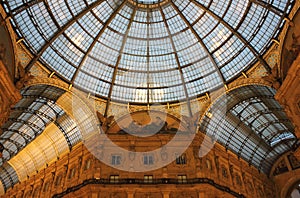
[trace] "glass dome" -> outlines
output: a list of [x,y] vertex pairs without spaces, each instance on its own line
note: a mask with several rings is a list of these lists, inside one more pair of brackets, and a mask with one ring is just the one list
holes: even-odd
[[181,101],[204,94],[233,80],[246,70],[255,62],[259,61],[268,69],[267,63],[262,59],[262,55],[271,44],[271,39],[277,37],[285,16],[290,11],[292,0],[255,1],[245,0],[194,0],[91,0],[87,1],[77,0],[67,1],[59,0],[43,1],[11,0],[3,2],[6,10],[12,18],[12,23],[19,37],[23,37],[25,45],[30,49],[34,56],[27,68],[31,67],[36,61],[40,61],[62,78],[75,86],[107,99],[125,102],[149,103]]
[[164,0],[134,0],[138,3],[149,4],[154,4],[162,2]]

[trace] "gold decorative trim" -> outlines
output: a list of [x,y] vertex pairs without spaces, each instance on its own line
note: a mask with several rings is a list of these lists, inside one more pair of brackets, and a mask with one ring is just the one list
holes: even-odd
[[154,9],[159,7],[162,6],[167,5],[165,4],[169,3],[169,0],[164,0],[160,2],[151,4],[149,4],[138,2],[138,0],[128,0],[129,3],[133,5],[131,6],[138,6],[138,8],[147,9]]

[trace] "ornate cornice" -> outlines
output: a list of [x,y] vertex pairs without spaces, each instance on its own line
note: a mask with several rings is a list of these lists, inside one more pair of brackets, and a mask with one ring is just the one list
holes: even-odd
[[80,189],[86,186],[95,184],[98,185],[103,185],[107,186],[107,185],[120,187],[120,185],[137,185],[137,184],[142,186],[157,185],[180,185],[186,186],[187,185],[208,184],[216,188],[217,189],[230,194],[238,198],[242,198],[246,197],[244,195],[234,191],[228,187],[221,185],[217,183],[213,180],[212,179],[204,178],[187,179],[185,183],[180,183],[178,180],[174,179],[169,179],[165,178],[161,179],[154,179],[152,183],[145,183],[143,179],[133,179],[130,178],[126,179],[119,179],[117,183],[113,183],[108,179],[91,179],[83,181],[83,183],[77,185],[69,188],[63,192],[55,195],[54,194],[53,198],[59,198],[63,197],[68,194],[79,190]]

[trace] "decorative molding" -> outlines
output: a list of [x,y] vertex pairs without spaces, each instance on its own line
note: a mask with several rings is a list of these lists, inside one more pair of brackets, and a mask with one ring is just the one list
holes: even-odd
[[[161,179],[153,179],[151,185],[172,185],[172,184],[185,186],[187,185],[208,184],[216,188],[217,189],[230,194],[238,198],[245,198],[246,196],[233,190],[228,187],[221,185],[217,183],[213,180],[212,179],[204,178],[187,179],[185,183],[181,183],[176,179],[172,179],[165,178]],[[83,183],[77,185],[69,188],[64,191],[64,192],[57,194],[53,195],[53,198],[59,198],[63,197],[68,194],[79,190],[80,189],[86,186],[94,184],[107,186],[107,185],[111,186],[130,185],[135,185],[137,184],[143,186],[149,186],[149,183],[145,184],[143,179],[133,179],[127,178],[129,179],[119,179],[117,183],[111,183],[109,179],[90,179],[83,181]]]
[[20,93],[16,88],[14,84],[10,78],[5,66],[0,59],[0,125],[1,125],[6,122],[9,116],[11,107],[17,103],[21,98],[22,97]]
[[54,86],[62,89],[66,91],[69,91],[68,86],[70,86],[66,83],[58,79],[52,78],[42,78],[38,77],[40,78],[35,78],[31,79],[27,82],[26,86],[31,86],[43,84],[46,85]]
[[229,88],[228,92],[241,87],[252,85],[258,85],[270,87],[273,85],[271,83],[262,78],[242,78],[240,79],[239,79],[230,84],[229,84],[228,88]]

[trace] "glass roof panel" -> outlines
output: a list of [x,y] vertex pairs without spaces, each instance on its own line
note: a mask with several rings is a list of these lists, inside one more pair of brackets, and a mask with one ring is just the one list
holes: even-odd
[[[53,1],[49,1],[49,6],[52,12],[55,17],[55,19],[59,24],[61,26],[65,25],[72,17],[72,15],[68,7],[68,4],[63,0],[51,0]],[[42,2],[41,4],[43,4]]]
[[232,0],[230,3],[230,5],[224,17],[223,17],[225,22],[226,21],[231,27],[236,28],[244,15],[247,7],[249,3],[249,0],[239,1],[241,0]]
[[[182,1],[184,2],[179,2],[182,4],[177,4],[179,8],[190,22],[192,24],[204,14],[204,11],[198,8],[193,2],[189,1]],[[187,4],[189,5],[186,5]]]
[[[199,129],[207,134],[215,137],[217,141],[256,167],[266,173],[270,171],[273,163],[280,155],[292,148],[293,144],[296,144],[297,139],[294,133],[294,128],[288,120],[283,110],[275,99],[270,97],[270,93],[274,95],[274,90],[271,88],[260,86],[256,86],[252,85],[239,88],[233,90],[219,98],[210,108],[208,111],[213,116],[205,116],[202,121]],[[220,111],[222,107],[227,109],[227,113]],[[274,102],[277,105],[273,106]]]
[[1,182],[3,185],[5,191],[9,188],[15,185],[19,181],[18,176],[16,172],[12,166],[10,164],[6,163],[4,165],[0,167],[0,178]]
[[214,18],[206,13],[197,21],[193,27],[197,33],[202,39],[209,35],[210,32],[217,26],[219,22],[215,20],[214,19]]
[[[80,88],[107,99],[114,99],[125,102],[143,101],[147,103],[151,100],[134,99],[137,87],[151,99],[155,89],[164,95],[154,100],[158,102],[174,102],[180,99],[185,100],[203,94],[236,78],[255,62],[260,61],[262,56],[270,45],[272,39],[278,32],[289,9],[287,9],[292,0],[261,1],[235,0],[230,1],[218,0],[205,1],[177,0],[170,1],[164,0],[104,0],[82,1],[78,0],[70,1],[55,0],[47,2],[35,2],[28,4],[27,1],[13,0],[4,2],[7,12],[12,18],[12,24],[20,37],[24,38],[24,42],[35,58],[28,66],[32,66],[36,61],[40,61],[66,81],[76,87]],[[174,95],[174,86],[178,92]],[[195,71],[205,71],[199,74]],[[127,91],[132,96],[126,96]],[[131,74],[124,77],[124,73]],[[146,83],[152,86],[143,86]]]
[[78,20],[79,25],[80,23],[81,28],[85,29],[85,30],[91,37],[95,38],[98,33],[101,28],[102,30],[103,25],[100,19],[99,20],[99,16],[96,16],[92,13],[94,12],[88,12],[88,13]]
[[164,0],[134,0],[137,1],[139,3],[152,4],[161,2]]
[[74,121],[57,105],[55,103],[56,101],[65,91],[58,88],[46,85],[37,85],[35,86],[27,87],[21,91],[23,97],[15,106],[12,110],[8,122],[3,125],[1,129],[3,132],[0,137],[0,142],[4,147],[3,157],[0,162],[0,166],[13,157],[20,151],[25,148],[28,144],[41,135],[46,128],[51,123],[55,124],[64,138],[62,141],[69,143],[65,146],[70,148],[81,140],[80,132]]

